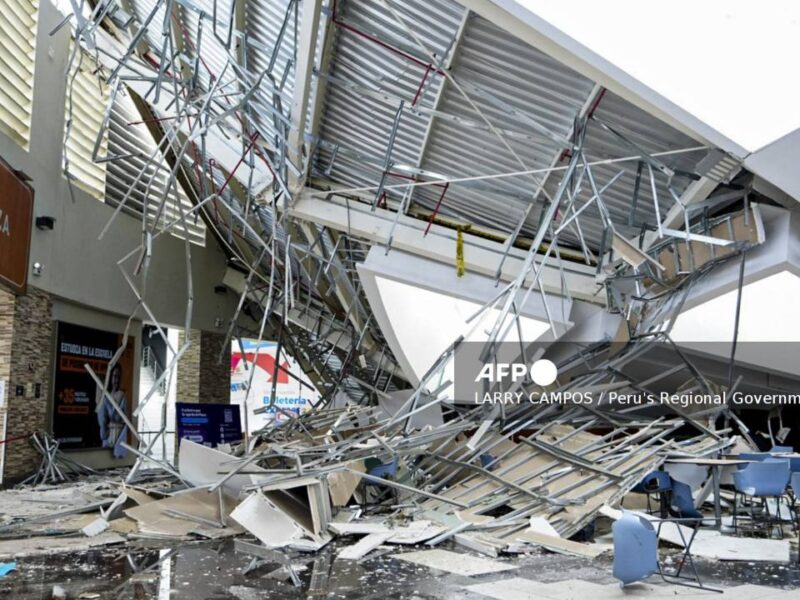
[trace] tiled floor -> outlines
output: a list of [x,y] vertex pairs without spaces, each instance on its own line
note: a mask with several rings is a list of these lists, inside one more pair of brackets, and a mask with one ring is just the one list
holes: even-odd
[[[354,538],[332,543],[318,554],[298,556],[294,562],[301,581],[297,588],[285,576],[278,578],[275,563],[249,570],[250,556],[235,552],[230,542],[179,544],[173,558],[142,573],[134,574],[128,556],[141,566],[155,564],[168,547],[132,548],[113,546],[79,553],[17,558],[17,570],[0,579],[0,598],[19,600],[50,600],[54,584],[65,588],[70,599],[82,597],[121,600],[163,599],[162,590],[168,590],[170,600],[310,600],[491,600],[574,600],[706,600],[800,600],[800,565],[699,560],[697,566],[706,584],[726,590],[723,595],[664,584],[656,575],[644,582],[621,589],[612,576],[612,559],[608,556],[588,559],[533,550],[530,554],[489,558],[455,548],[438,548],[428,555],[425,547],[405,548],[394,546],[379,547],[362,560],[338,560],[339,550],[358,539]],[[661,557],[671,563],[680,551],[676,550]]]
[[678,596],[683,600],[698,600],[702,598],[726,600],[796,600],[800,594],[797,590],[786,591],[768,587],[749,584],[722,589],[723,594],[680,586],[651,583],[638,583],[622,588],[617,584],[599,584],[576,579],[571,579],[559,582],[543,583],[524,578],[515,577],[480,584],[464,586],[469,591],[500,600],[610,600],[646,598],[650,599],[671,598]]

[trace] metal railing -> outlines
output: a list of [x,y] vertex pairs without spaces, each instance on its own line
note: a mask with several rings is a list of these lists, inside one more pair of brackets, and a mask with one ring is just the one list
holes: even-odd
[[[141,366],[147,369],[151,372],[154,382],[157,381],[165,369],[157,355],[150,346],[143,345],[142,352]],[[167,391],[167,378],[158,383],[159,391],[162,395],[166,395]]]

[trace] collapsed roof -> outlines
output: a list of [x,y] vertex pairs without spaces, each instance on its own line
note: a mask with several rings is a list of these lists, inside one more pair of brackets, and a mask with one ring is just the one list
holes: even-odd
[[[764,204],[772,204],[739,157],[651,106],[611,76],[596,81],[524,40],[519,23],[504,29],[490,11],[473,12],[471,2],[392,0],[313,1],[109,0],[85,5],[67,21],[76,38],[67,81],[86,55],[96,58],[98,83],[109,88],[109,105],[97,140],[103,139],[118,100],[130,97],[155,140],[150,155],[138,156],[137,184],[159,176],[162,183],[144,200],[142,241],[119,264],[138,301],[135,316],[156,322],[156,331],[171,344],[143,294],[155,238],[201,217],[230,260],[226,282],[241,298],[227,329],[229,339],[271,337],[296,357],[323,396],[312,417],[296,420],[292,433],[312,419],[333,419],[345,405],[348,419],[366,418],[375,440],[367,453],[408,454],[409,479],[425,472],[430,443],[449,444],[461,433],[454,455],[430,455],[454,467],[442,481],[426,480],[436,490],[461,477],[486,479],[480,484],[527,515],[563,506],[563,499],[542,494],[537,474],[529,488],[480,467],[481,457],[496,447],[524,462],[542,461],[542,477],[553,470],[605,481],[605,500],[625,492],[642,472],[676,449],[702,455],[730,444],[731,427],[715,428],[718,414],[738,422],[726,404],[707,409],[670,406],[667,417],[642,405],[623,412],[597,407],[474,406],[447,379],[465,336],[456,337],[422,372],[412,373],[378,306],[366,272],[376,255],[408,254],[451,265],[455,290],[462,276],[479,275],[496,287],[482,302],[472,328],[485,327],[483,360],[497,360],[499,343],[511,339],[533,297],[549,332],[542,340],[570,343],[540,350],[559,364],[560,378],[544,386],[530,381],[498,384],[491,392],[646,391],[662,377],[634,378],[624,367],[642,356],[645,341],[665,340],[691,286],[721,265],[734,262],[765,242]],[[677,364],[661,376],[681,375],[674,388],[708,394],[734,390],[741,380],[711,381],[677,348]],[[370,410],[395,392],[408,390],[400,429],[395,416],[372,418]],[[434,431],[410,427],[410,414],[439,405],[448,424]],[[661,458],[629,464],[635,440],[658,431],[647,443]],[[565,533],[574,533],[600,505],[558,523]],[[581,478],[570,485],[582,502],[597,491]],[[97,142],[94,159],[112,163],[130,161],[131,154],[99,154]],[[186,326],[192,323],[191,272],[188,268]],[[291,457],[305,470],[304,458],[319,451],[314,444]],[[315,458],[312,474],[326,474],[327,458]],[[679,443],[665,440],[684,426],[692,430]],[[178,187],[191,200],[191,209],[176,200]],[[516,465],[494,456],[503,473]],[[603,438],[584,432],[600,427],[610,431]],[[139,450],[140,464],[160,462]],[[537,502],[516,507],[520,494]],[[173,350],[178,361],[189,344]],[[511,438],[533,427],[519,443]],[[525,363],[534,350],[522,347]],[[242,465],[264,458],[254,453]]]

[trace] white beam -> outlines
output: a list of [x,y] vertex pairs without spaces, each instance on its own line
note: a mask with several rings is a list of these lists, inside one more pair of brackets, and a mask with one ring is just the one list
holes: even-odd
[[[327,74],[330,70],[330,65],[334,57],[333,45],[336,29],[332,21],[333,14],[330,5],[321,18],[323,22],[318,26],[323,28],[323,36],[320,53],[320,63],[318,67],[318,72]],[[311,121],[308,127],[310,134],[316,137],[319,132],[324,102],[327,92],[328,79],[324,77],[317,77],[314,96],[311,100],[309,114]],[[308,164],[305,170],[307,178],[310,169]]]
[[316,45],[322,5],[322,0],[303,0],[302,5],[302,15],[296,51],[297,61],[295,68],[294,91],[291,114],[291,128],[288,135],[287,146],[288,156],[291,161],[301,172],[300,176],[294,175],[290,168],[289,179],[289,188],[292,194],[299,193],[303,187],[306,173],[305,161],[310,158],[306,155],[305,146],[305,132],[312,81]]
[[[392,228],[397,213],[379,208],[374,209],[351,202],[349,208],[337,200],[331,201],[322,200],[309,195],[316,190],[306,189],[306,193],[297,197],[294,205],[288,210],[291,216],[316,223],[363,238],[375,244],[387,244],[391,233],[393,248],[440,262],[455,265],[457,231],[436,224],[432,225],[428,235],[423,235],[428,223],[401,214],[393,233]],[[505,244],[464,233],[464,254],[467,271],[494,277],[505,250]],[[563,262],[564,275],[570,295],[574,298],[600,304],[604,302],[604,296],[598,292],[594,277],[594,269],[586,265],[569,262]],[[525,261],[526,251],[518,248],[511,248],[501,270],[500,280],[511,281],[516,278]],[[562,294],[561,273],[555,260],[551,258],[545,267],[541,280],[546,292]]]

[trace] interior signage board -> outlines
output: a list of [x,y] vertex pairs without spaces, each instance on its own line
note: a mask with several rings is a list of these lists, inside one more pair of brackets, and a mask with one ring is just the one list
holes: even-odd
[[204,404],[176,402],[176,426],[179,440],[185,438],[196,443],[211,447],[227,443],[238,443],[242,438],[242,431],[239,406],[227,404]]
[[24,294],[26,290],[31,236],[31,226],[33,211],[33,189],[6,163],[0,158],[0,283],[15,293]]
[[[53,433],[63,449],[109,448],[117,459],[124,457],[126,452],[120,443],[128,441],[130,436],[124,421],[84,366],[88,364],[98,377],[104,382],[110,361],[122,344],[122,334],[66,323],[60,321],[57,325],[53,409]],[[131,418],[134,374],[134,341],[129,337],[127,346],[111,372],[107,391],[116,404]]]

